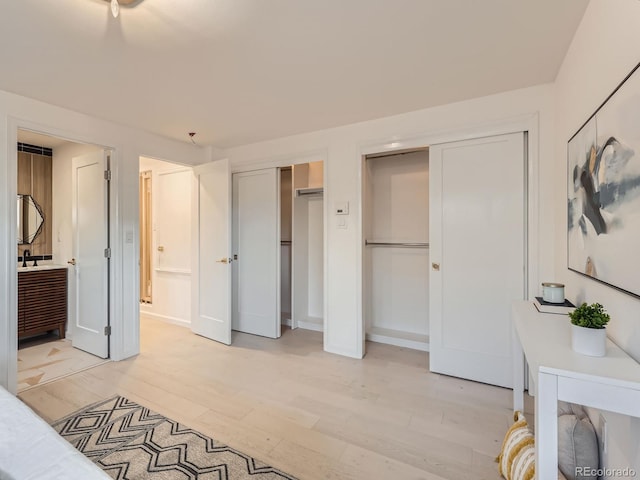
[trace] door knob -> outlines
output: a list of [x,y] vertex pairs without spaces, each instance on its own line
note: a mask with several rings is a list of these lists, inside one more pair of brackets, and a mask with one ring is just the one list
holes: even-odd
[[231,259],[226,257],[216,261],[218,263],[222,263],[226,264],[231,262]]
[[432,263],[432,269],[435,271],[439,271],[440,269],[440,264],[436,263]]
[[158,246],[157,249],[159,252],[163,252],[164,250],[164,246]]
[[76,260],[77,259],[73,258],[69,261],[67,261],[68,264],[73,265],[75,266],[76,264]]

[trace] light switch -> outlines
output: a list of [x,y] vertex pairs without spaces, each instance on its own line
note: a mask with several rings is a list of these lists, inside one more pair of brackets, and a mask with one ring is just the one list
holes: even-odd
[[338,215],[348,215],[349,213],[349,203],[347,202],[336,202],[335,205],[335,214]]
[[127,231],[125,237],[125,243],[132,244],[134,240],[134,235],[133,231]]

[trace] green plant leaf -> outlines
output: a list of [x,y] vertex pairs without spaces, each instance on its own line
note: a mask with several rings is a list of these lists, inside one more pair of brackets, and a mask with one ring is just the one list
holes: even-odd
[[605,327],[610,320],[610,315],[606,312],[601,304],[595,303],[589,305],[585,302],[569,314],[572,324],[586,328],[601,329],[605,328]]

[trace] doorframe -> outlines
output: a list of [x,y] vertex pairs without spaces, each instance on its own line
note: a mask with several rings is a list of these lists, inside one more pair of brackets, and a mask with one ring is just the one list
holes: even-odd
[[[111,336],[108,340],[111,361],[123,358],[123,348],[124,320],[122,316],[114,315],[119,305],[122,305],[121,294],[123,286],[122,264],[118,260],[122,255],[119,242],[121,227],[118,221],[119,188],[112,188],[119,183],[119,168],[122,149],[121,145],[104,145],[98,140],[70,131],[11,116],[7,116],[7,179],[8,183],[7,196],[9,235],[15,242],[17,219],[17,152],[18,130],[27,130],[81,144],[87,144],[112,151],[110,164],[111,178],[109,186],[109,242],[111,250],[111,261],[109,267],[108,295],[109,315],[108,323],[111,327]],[[17,329],[17,253],[9,244],[5,252],[5,259],[7,263],[7,283],[8,289],[6,338],[4,344],[0,343],[0,350],[4,350],[7,356],[6,375],[8,390],[13,394],[17,393],[17,356],[18,352]],[[0,377],[4,372],[0,371]]]
[[327,321],[330,307],[328,300],[328,294],[329,288],[327,271],[328,273],[329,257],[330,253],[328,249],[328,227],[330,218],[329,197],[327,190],[327,180],[329,177],[329,152],[328,148],[320,148],[318,149],[310,150],[289,154],[256,159],[238,164],[230,164],[230,175],[243,172],[268,168],[278,168],[321,161],[323,162],[323,349],[325,350],[328,343],[328,333],[329,325]]
[[357,278],[358,312],[359,323],[357,344],[361,349],[360,358],[366,354],[366,327],[364,315],[364,302],[363,267],[364,243],[363,200],[364,160],[366,155],[392,153],[400,151],[433,146],[439,144],[513,133],[524,132],[526,141],[525,152],[525,188],[526,196],[524,244],[525,248],[525,291],[528,298],[534,298],[539,284],[540,255],[539,229],[540,225],[539,210],[540,189],[539,180],[539,115],[537,112],[490,122],[463,126],[456,128],[420,133],[414,135],[386,137],[365,141],[359,145],[359,165],[357,187],[357,195],[360,200],[358,214],[361,221],[358,223],[357,268],[358,274]]
[[[276,332],[276,337],[265,337],[268,338],[279,339],[282,335],[282,322],[281,313],[282,309],[281,298],[281,281],[282,277],[281,266],[281,247],[280,243],[281,233],[281,201],[280,197],[281,185],[281,166],[276,167],[268,167],[257,169],[245,170],[241,172],[236,172],[230,171],[231,195],[230,213],[231,217],[230,227],[231,239],[230,243],[232,256],[238,251],[239,238],[236,232],[237,225],[236,214],[234,207],[236,203],[236,192],[234,187],[235,181],[234,175],[253,174],[258,175],[260,171],[275,169],[276,191],[276,237],[277,241],[276,250],[276,321],[277,325]],[[235,259],[232,263],[231,284],[231,321],[232,331],[239,331],[234,329],[234,320],[239,316],[238,293],[240,282],[238,268]]]

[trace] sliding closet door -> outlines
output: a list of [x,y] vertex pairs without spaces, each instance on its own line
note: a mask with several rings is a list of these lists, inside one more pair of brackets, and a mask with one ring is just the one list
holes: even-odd
[[520,133],[431,146],[430,197],[431,296],[430,311],[431,328],[430,345],[430,367],[432,371],[510,388],[512,379],[511,336],[511,305],[514,300],[525,298],[526,272],[525,256],[526,210],[524,135]]
[[234,255],[233,270],[233,330],[274,338],[278,338],[281,333],[280,306],[280,253],[279,172],[277,168],[260,170],[233,174],[233,251]]

